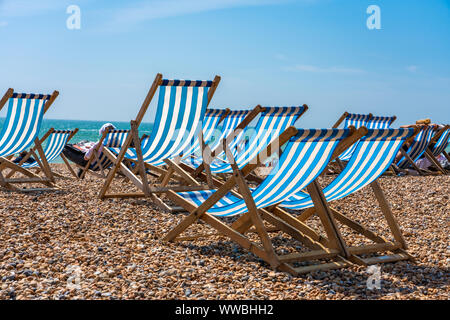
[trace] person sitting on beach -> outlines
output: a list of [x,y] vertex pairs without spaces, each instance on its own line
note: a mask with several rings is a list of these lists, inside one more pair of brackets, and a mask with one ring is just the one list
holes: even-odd
[[[96,148],[98,148],[98,154],[102,153],[103,148],[103,144],[101,144],[99,140],[96,143],[84,146],[87,150],[85,154],[84,158],[87,162],[93,155],[93,153]],[[105,131],[108,130],[116,130],[116,127],[111,123],[106,123],[101,127],[99,131],[99,135],[102,136]]]
[[[13,161],[13,163],[19,164],[26,156],[28,152],[26,151],[24,151],[20,153],[18,157],[16,157]],[[28,159],[24,161],[24,163],[33,164],[36,160],[32,157],[31,156],[27,158]]]

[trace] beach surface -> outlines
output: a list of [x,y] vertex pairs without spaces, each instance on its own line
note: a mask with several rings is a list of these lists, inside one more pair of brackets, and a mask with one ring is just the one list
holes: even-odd
[[[163,212],[149,200],[142,199],[112,200],[99,200],[97,195],[104,181],[89,174],[85,180],[57,179],[61,191],[26,194],[0,190],[0,299],[445,299],[449,299],[450,224],[449,176],[405,177],[384,177],[379,180],[409,246],[408,251],[416,260],[381,265],[380,288],[368,289],[367,282],[371,275],[366,268],[358,266],[306,274],[296,277],[270,269],[268,265],[236,244],[220,236],[180,243],[164,243],[159,240],[184,217],[183,213],[175,214]],[[391,238],[371,189],[366,188],[352,195],[331,205],[390,240]],[[120,177],[113,186],[116,191],[131,192],[134,188]],[[347,229],[342,229],[343,236],[349,244],[359,244],[362,240]],[[290,241],[279,235],[273,233],[282,250],[289,250]],[[199,225],[188,230],[190,234],[209,232],[206,227]],[[67,169],[61,164],[51,164],[55,171],[69,176]],[[317,225],[317,219],[311,219],[311,226]]]

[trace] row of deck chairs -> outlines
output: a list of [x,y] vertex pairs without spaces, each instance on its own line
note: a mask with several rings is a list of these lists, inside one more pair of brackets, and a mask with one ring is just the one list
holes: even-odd
[[[129,130],[105,132],[102,137],[103,150],[88,162],[83,172],[88,172],[96,162],[101,168],[104,184],[99,193],[99,198],[148,198],[165,210],[173,210],[172,204],[189,213],[163,237],[163,241],[191,241],[200,237],[221,236],[233,241],[251,252],[274,268],[295,274],[343,267],[355,264],[362,265],[411,259],[404,238],[377,179],[390,168],[406,141],[419,140],[424,129],[419,127],[395,129],[388,128],[396,118],[390,118],[344,114],[333,129],[297,129],[293,126],[308,109],[307,105],[290,107],[256,107],[252,110],[238,111],[207,109],[220,80],[218,76],[211,81],[167,80],[158,74]],[[333,201],[344,198],[368,186],[372,189],[391,233],[391,238],[382,237],[332,206]],[[29,147],[34,139],[39,157],[35,157],[40,168],[47,174],[48,162],[35,131],[30,137],[28,144],[0,158],[0,167],[29,173],[22,165],[12,164],[8,157]],[[149,136],[139,136],[139,126],[158,88],[159,92],[154,128]],[[342,171],[328,184],[322,187],[320,178],[332,161],[339,161]],[[348,244],[342,234],[342,226],[352,229],[367,240],[368,244],[353,246]],[[432,155],[448,146],[449,127],[435,136],[434,148],[424,151]],[[281,234],[297,243],[289,248],[288,253],[281,253],[274,244]],[[275,156],[279,160],[265,179],[253,173]],[[200,222],[212,228],[215,232],[203,234],[185,234],[189,227]],[[114,192],[114,181],[123,185],[123,180],[117,177],[119,171],[133,186],[128,193]],[[316,215],[324,232],[310,226],[307,221]],[[0,183],[7,188],[16,181],[2,174]],[[40,178],[44,184],[53,183],[51,174],[46,178]],[[10,107],[15,104],[13,95],[3,102],[10,101]],[[149,173],[159,177],[149,183]],[[37,182],[38,175],[29,176],[32,182]],[[67,133],[66,143],[74,133]],[[343,121],[344,129],[336,129]],[[253,120],[257,124],[253,127],[249,127]]]

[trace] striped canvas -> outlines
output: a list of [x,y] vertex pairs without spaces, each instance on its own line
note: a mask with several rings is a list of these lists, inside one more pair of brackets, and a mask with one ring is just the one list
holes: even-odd
[[[344,169],[328,186],[323,189],[324,197],[329,201],[341,199],[361,189],[374,181],[384,173],[390,166],[403,143],[408,138],[414,133],[414,129],[370,129],[367,135],[361,138],[356,144],[355,150],[351,158]],[[311,198],[306,192],[299,192],[281,203],[280,206],[291,209],[305,209],[314,206]]]
[[[426,150],[432,138],[433,134],[433,127],[429,126],[424,126],[416,136],[406,152],[410,157],[413,161],[417,161],[423,154]],[[408,160],[404,157],[397,163],[397,167],[404,169],[408,168],[411,165]]]
[[[110,130],[103,141],[103,146],[109,148],[113,153],[117,154],[120,152],[120,148],[122,147],[126,140],[130,131],[128,130]],[[113,163],[105,155],[101,152],[99,156],[98,156],[101,166],[99,164],[96,160],[92,161],[91,166],[90,164],[90,169],[94,170],[98,170],[101,168],[106,169],[112,166]]]
[[[69,130],[54,130],[50,135],[46,146],[44,150],[45,159],[49,162],[51,162],[59,157],[65,146],[69,137],[73,131]],[[31,163],[25,163],[21,166],[25,168],[30,168],[39,167],[38,161]]]
[[27,149],[38,135],[40,128],[44,111],[44,106],[50,97],[49,95],[29,94],[24,94],[14,93],[12,97],[7,101],[8,107],[6,119],[0,134],[0,156],[3,157],[19,153]]
[[369,129],[388,129],[396,118],[397,117],[395,117],[374,116],[367,120],[365,126]]
[[[243,150],[242,150],[235,155],[236,163],[239,168],[243,168],[246,164],[258,154],[273,140],[286,130],[289,126],[293,126],[305,109],[302,105],[298,107],[266,107],[260,117],[253,134]],[[220,159],[215,159],[210,165],[212,173],[231,173],[232,169],[228,162],[226,162]],[[235,139],[235,143],[231,145],[230,149],[237,145],[239,141]],[[246,130],[252,130],[247,127]]]
[[[369,120],[372,116],[371,114],[366,115],[360,114],[348,114],[344,122],[344,128],[348,128],[353,125],[357,129],[363,126],[367,126],[367,124]],[[354,144],[351,146],[344,152],[339,156],[339,159],[343,161],[348,161],[357,146]]]
[[[252,196],[258,209],[263,208],[282,202],[303,189],[319,176],[322,171],[326,168],[332,154],[339,142],[349,134],[349,130],[345,129],[299,129],[297,134],[287,142],[286,147],[279,160],[279,163],[257,188],[252,191]],[[229,193],[206,212],[216,216],[230,216],[242,214],[248,211],[244,200],[236,197]],[[184,192],[178,194],[198,206],[202,204],[205,200],[215,192],[215,190],[202,191]]]
[[[201,120],[204,118],[208,101],[208,92],[213,82],[209,81],[167,80],[163,80],[159,90],[159,95],[157,107],[157,111],[151,135],[142,140],[141,145],[144,161],[147,163],[157,166],[165,164],[163,159],[172,159],[178,156],[188,149],[201,127]],[[135,160],[137,159],[135,149],[130,148],[125,157]]]
[[443,153],[448,146],[450,142],[450,128],[449,128],[445,130],[432,148],[431,150],[432,154],[436,157]]
[[[205,117],[202,122],[203,138],[206,144],[208,144],[208,142],[213,136],[215,132],[218,128],[219,122],[227,110],[225,109],[207,109],[205,115]],[[188,149],[183,152],[184,157],[189,157],[194,155],[198,156],[201,152],[201,148],[200,143],[199,136],[196,136],[192,145],[188,147]]]
[[[230,112],[229,112],[223,121],[218,136],[213,136],[206,140],[206,143],[211,150],[218,148],[222,140],[226,139],[237,127],[245,118],[252,110],[235,110]],[[199,156],[193,157],[187,157],[183,160],[186,164],[191,165],[195,167],[199,166],[203,160],[200,154]],[[241,130],[237,135],[233,141],[239,141],[243,134],[244,130]],[[232,150],[236,149],[233,143],[229,145],[231,146]],[[219,154],[218,157],[222,157]]]

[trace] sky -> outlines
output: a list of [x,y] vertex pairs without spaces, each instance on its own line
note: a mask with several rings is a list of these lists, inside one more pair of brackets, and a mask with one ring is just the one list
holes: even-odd
[[[265,106],[286,106],[308,104],[310,108],[297,124],[302,127],[330,127],[344,111],[382,115],[397,115],[397,125],[413,123],[416,119],[429,118],[438,123],[450,123],[450,0],[239,0],[149,0],[145,1],[89,0],[76,1],[56,0],[0,0],[0,92],[12,87],[17,92],[49,93],[57,89],[61,94],[46,116],[53,119],[128,121],[135,117],[157,72],[163,73],[164,78],[200,80],[213,79],[216,74],[221,76],[222,80],[211,103],[210,108],[250,109],[258,104]],[[68,29],[66,23],[71,14],[66,11],[71,4],[80,7],[80,29]],[[369,29],[367,8],[373,4],[380,8],[380,29]],[[153,101],[144,122],[152,122],[157,104]]]

